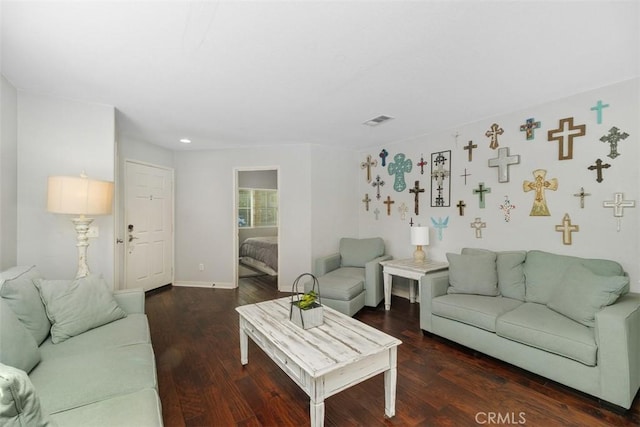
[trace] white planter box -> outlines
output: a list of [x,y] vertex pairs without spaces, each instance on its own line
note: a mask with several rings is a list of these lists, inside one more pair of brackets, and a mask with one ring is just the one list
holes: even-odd
[[291,307],[291,313],[290,320],[299,327],[303,329],[309,329],[318,326],[322,325],[323,321],[323,306],[319,304],[315,303],[313,307],[305,310],[300,310],[294,301]]

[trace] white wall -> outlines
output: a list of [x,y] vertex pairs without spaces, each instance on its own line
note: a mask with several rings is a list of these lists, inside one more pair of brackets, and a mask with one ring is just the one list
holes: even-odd
[[[388,162],[397,152],[405,153],[413,162],[413,171],[406,176],[408,189],[401,193],[393,191],[393,178],[379,166],[373,170],[386,181],[380,201],[375,200],[375,190],[364,180],[364,170],[359,177],[359,199],[367,191],[374,200],[368,213],[362,202],[359,208],[360,235],[364,237],[382,234],[392,255],[397,258],[409,258],[414,249],[409,242],[409,219],[431,226],[431,217],[450,217],[441,242],[432,228],[427,256],[444,261],[447,252],[458,252],[464,247],[481,247],[496,250],[519,249],[536,249],[576,256],[612,259],[620,262],[631,277],[631,289],[639,292],[640,190],[639,159],[639,85],[637,79],[605,87],[520,111],[461,125],[456,128],[361,152],[359,161],[363,161],[367,154],[377,157],[382,148],[389,150]],[[430,207],[430,187],[431,153],[444,150],[452,150],[451,207]],[[534,169],[547,169],[547,178],[558,178],[558,191],[546,191],[551,217],[529,216],[534,194],[523,192],[523,181],[532,179]],[[500,147],[510,147],[511,153],[521,155],[520,164],[510,167],[510,182],[498,183],[496,168],[488,168],[488,159],[497,157],[498,152],[489,148],[489,140],[484,134],[494,121],[505,130],[499,139]],[[558,143],[547,141],[547,131],[558,128],[559,119],[574,116],[576,124],[586,124],[586,136],[575,139],[573,160],[558,160]],[[612,209],[602,208],[603,201],[613,199],[614,192],[623,192],[626,199],[636,200],[637,208],[625,210],[621,230],[617,232]],[[619,143],[620,157],[609,159],[609,145],[598,140],[614,126],[631,135]],[[555,231],[555,225],[561,224],[564,213],[569,213],[572,223],[579,225],[580,231],[573,234],[573,245],[563,245],[561,233]],[[407,191],[417,178],[426,190],[420,197],[420,216],[413,215],[413,195]],[[541,122],[541,128],[536,130],[534,140],[528,142],[518,127],[531,117]],[[471,192],[482,181],[493,190],[487,196],[486,209],[480,209],[477,196]],[[603,172],[604,181],[597,183],[595,172],[586,169],[598,158],[612,166]],[[589,110],[599,99],[610,106],[603,110],[603,124],[596,124],[596,113]],[[514,206],[510,222],[506,222],[500,208],[506,194]],[[477,239],[470,224],[477,216],[487,223],[481,239]],[[573,194],[579,192],[581,186],[591,195],[586,198],[584,210],[580,208],[579,201]],[[386,216],[386,206],[381,203],[388,195],[396,201],[391,216]],[[464,147],[470,139],[479,147],[473,151],[473,161],[469,162]],[[406,221],[401,221],[396,208],[404,201],[409,208]],[[422,152],[429,163],[423,176],[416,165]],[[460,199],[468,206],[460,217],[456,205]],[[372,212],[377,206],[382,213],[377,221]],[[465,186],[463,175],[465,167],[470,175]]]
[[[233,271],[238,258],[234,250],[235,210],[233,205],[234,169],[266,166],[279,168],[280,224],[280,258],[279,287],[287,287],[297,275],[310,270],[310,238],[309,146],[295,145],[295,146],[202,151],[176,152],[175,162],[176,180],[176,260],[175,283],[216,283],[222,286],[228,286],[234,282]],[[200,263],[205,264],[205,271],[197,271]]]
[[[49,278],[74,278],[77,268],[76,233],[68,215],[51,214],[46,211],[47,177],[51,175],[78,175],[84,170],[90,178],[114,181],[114,155],[115,125],[114,110],[112,106],[93,104],[39,95],[18,91],[18,244],[17,259],[19,264],[36,264],[43,275]],[[88,265],[93,273],[102,273],[108,283],[113,283],[114,253],[114,215],[96,217],[94,223],[99,228],[99,238],[90,240],[87,257]]]
[[17,264],[17,260],[17,90],[1,75],[0,98],[0,124],[1,128],[0,135],[0,271]]

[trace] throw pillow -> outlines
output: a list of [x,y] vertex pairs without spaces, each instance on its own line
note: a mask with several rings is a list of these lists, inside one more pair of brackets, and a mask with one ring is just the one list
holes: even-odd
[[52,343],[58,343],[91,329],[125,317],[126,313],[119,307],[107,285],[101,275],[90,275],[83,278],[72,280],[51,280],[39,279],[34,282],[40,293],[46,309],[47,314],[52,324],[51,331]]
[[20,369],[29,373],[37,363],[38,364],[41,358],[39,349],[33,336],[18,319],[6,302],[0,298],[0,362]]
[[471,255],[447,253],[446,255],[449,263],[449,287],[447,292],[451,294],[473,294],[491,296],[495,296],[499,295],[496,265],[496,254],[492,253]]
[[19,369],[9,366],[0,363],[0,425],[7,426],[50,426],[55,425],[49,420],[47,415],[43,413],[40,402],[33,385],[25,372]]
[[341,256],[341,267],[357,267],[364,268],[366,263],[380,256],[384,255],[385,247],[383,239],[378,237],[376,238],[356,239],[352,238],[341,238],[340,243],[339,252]]
[[523,301],[525,300],[525,282],[524,265],[526,257],[526,251],[505,251],[497,253],[497,257],[498,287],[502,296]]
[[614,303],[629,285],[629,276],[598,276],[582,265],[574,265],[568,269],[563,278],[563,282],[553,293],[547,306],[551,309],[584,325],[591,327],[595,326],[595,314],[603,308]]
[[38,345],[42,343],[48,336],[50,332],[51,324],[46,314],[45,309],[37,289],[34,285],[33,281],[41,277],[35,266],[18,266],[9,269],[0,273],[0,296],[6,301],[18,318],[33,335]]

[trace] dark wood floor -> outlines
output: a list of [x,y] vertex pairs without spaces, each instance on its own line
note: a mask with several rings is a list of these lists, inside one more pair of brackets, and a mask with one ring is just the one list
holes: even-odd
[[[486,425],[567,426],[640,426],[640,399],[636,398],[632,409],[623,414],[600,404],[598,400],[438,337],[423,334],[419,327],[419,305],[394,297],[391,310],[386,313],[382,307],[360,310],[356,318],[402,340],[398,353],[398,382],[395,418],[385,419],[383,375],[379,375],[327,399],[325,403],[325,426],[463,426]],[[249,364],[244,367],[240,364],[237,306],[279,297],[273,278],[263,277],[243,280],[238,290],[169,287],[147,294],[146,305],[157,362],[159,387],[165,426],[300,426],[309,424],[309,398],[251,340],[249,346]]]

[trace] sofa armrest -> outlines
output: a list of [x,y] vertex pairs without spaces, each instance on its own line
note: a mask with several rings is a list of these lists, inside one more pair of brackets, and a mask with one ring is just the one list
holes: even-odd
[[602,398],[608,401],[623,407],[629,409],[640,386],[640,294],[634,293],[628,293],[620,298],[616,303],[606,307],[597,313],[595,317],[595,331],[598,344],[598,363],[601,374]]
[[384,297],[384,285],[382,273],[383,269],[379,262],[392,259],[392,255],[383,255],[370,261],[365,264],[365,305],[371,307],[377,307]]
[[341,264],[341,258],[339,253],[335,253],[327,256],[321,257],[316,259],[315,264],[315,276],[319,277],[339,268]]
[[431,319],[432,313],[431,302],[433,298],[447,294],[447,289],[449,285],[449,271],[447,270],[431,273],[430,273],[422,277],[419,284],[420,288],[419,292],[420,300],[420,325],[421,329],[432,333]]
[[121,308],[128,314],[145,314],[145,294],[142,288],[136,289],[116,290],[113,294],[116,301]]

